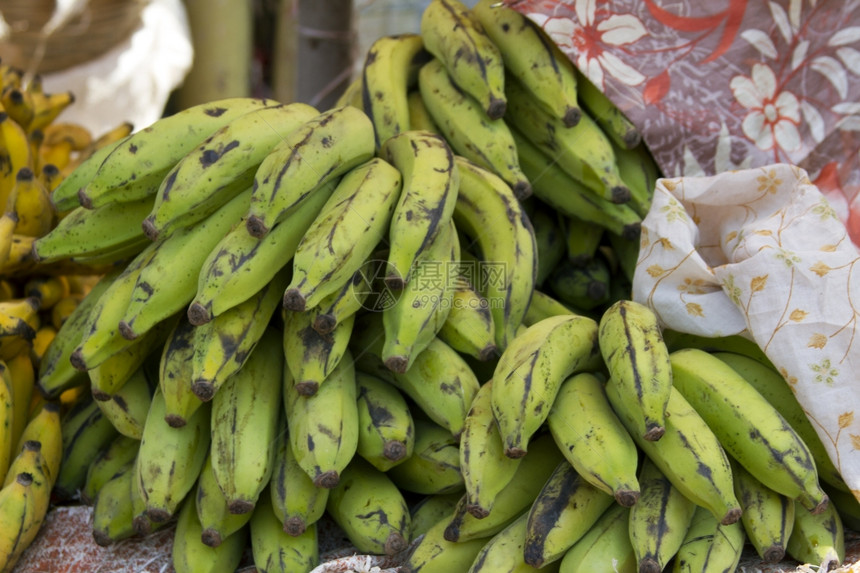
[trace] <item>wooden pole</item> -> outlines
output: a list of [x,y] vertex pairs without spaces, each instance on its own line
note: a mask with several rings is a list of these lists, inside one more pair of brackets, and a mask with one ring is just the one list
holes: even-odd
[[296,92],[297,100],[312,105],[321,111],[330,108],[348,84],[351,78],[355,53],[356,36],[354,22],[352,0],[298,0],[299,9],[298,46],[298,62]]
[[284,103],[289,103],[297,100],[297,77],[299,65],[298,58],[298,36],[299,28],[298,15],[299,11],[298,0],[278,0],[271,61],[271,77],[273,98]]
[[175,104],[178,109],[227,97],[249,96],[251,91],[251,75],[253,52],[253,0],[185,0],[194,54],[193,65],[181,86],[177,89]]

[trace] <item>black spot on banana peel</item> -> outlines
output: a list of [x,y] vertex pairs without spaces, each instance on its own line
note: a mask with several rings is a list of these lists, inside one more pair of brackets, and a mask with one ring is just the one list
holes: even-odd
[[246,221],[246,226],[249,232],[253,237],[260,238],[264,237],[269,231],[268,227],[257,215],[251,215]]

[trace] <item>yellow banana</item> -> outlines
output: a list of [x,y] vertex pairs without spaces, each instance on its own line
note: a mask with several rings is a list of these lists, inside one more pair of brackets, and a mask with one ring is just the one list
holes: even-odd
[[20,451],[26,441],[38,441],[41,445],[41,453],[47,468],[47,474],[51,480],[52,484],[56,482],[62,461],[64,448],[62,434],[62,423],[59,403],[54,401],[45,401],[41,406],[31,414],[15,448]]
[[5,526],[0,531],[0,566],[4,570],[11,571],[19,560],[23,552],[30,544],[35,537],[43,521],[37,514],[37,480],[31,473],[22,472],[7,486],[0,489],[0,519]]
[[6,209],[14,211],[18,219],[15,229],[16,234],[32,237],[41,237],[45,235],[52,229],[55,218],[55,213],[51,203],[49,193],[35,174],[33,170],[28,167],[23,167],[16,173],[15,184],[10,193]]

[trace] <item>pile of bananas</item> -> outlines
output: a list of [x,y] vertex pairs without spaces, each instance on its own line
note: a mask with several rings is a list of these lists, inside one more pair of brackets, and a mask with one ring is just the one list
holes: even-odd
[[[662,571],[732,571],[747,540],[770,562],[788,555],[807,563],[838,563],[844,556],[842,518],[829,499],[839,494],[858,507],[779,374],[756,347],[740,338],[704,339],[661,331],[650,309],[628,300],[640,229],[658,172],[634,127],[531,22],[509,7],[483,0],[470,10],[455,0],[432,0],[423,15],[420,33],[381,37],[369,50],[362,72],[331,110],[254,98],[226,99],[188,108],[99,149],[61,180],[50,194],[52,208],[66,216],[32,243],[31,258],[38,265],[83,265],[105,271],[60,327],[40,359],[36,386],[46,404],[75,395],[61,419],[62,456],[52,491],[58,500],[91,502],[93,537],[102,546],[175,524],[172,560],[177,571],[233,571],[249,550],[259,571],[310,571],[319,563],[319,520],[328,516],[360,552],[403,556],[403,571]],[[0,521],[11,535],[26,519],[23,507],[0,504]]]
[[131,133],[132,125],[124,123],[96,138],[83,125],[58,120],[61,113],[75,101],[71,92],[46,93],[38,76],[26,80],[24,71],[6,63],[0,63],[0,260],[0,421],[0,475],[5,479],[0,494],[0,507],[6,512],[20,513],[23,519],[14,523],[3,521],[4,531],[0,539],[0,562],[4,571],[12,567],[22,552],[34,539],[47,513],[53,485],[58,476],[62,449],[60,418],[65,408],[75,400],[83,387],[48,402],[34,389],[43,355],[64,322],[109,267],[64,261],[50,264],[39,264],[32,256],[32,243],[50,232],[65,214],[54,209],[49,196],[64,178],[96,150]]

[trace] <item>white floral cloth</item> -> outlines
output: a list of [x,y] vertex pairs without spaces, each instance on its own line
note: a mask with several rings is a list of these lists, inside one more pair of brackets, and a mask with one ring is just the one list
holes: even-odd
[[640,253],[633,281],[633,298],[654,308],[665,328],[707,336],[741,334],[754,340],[785,376],[824,443],[831,458],[854,493],[860,498],[860,319],[860,255],[831,205],[803,169],[783,163],[701,177],[664,178],[657,181],[652,207],[643,222]]

